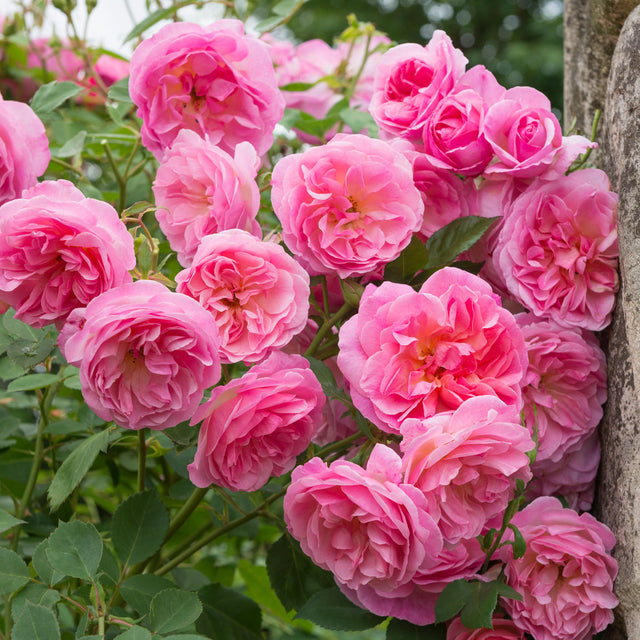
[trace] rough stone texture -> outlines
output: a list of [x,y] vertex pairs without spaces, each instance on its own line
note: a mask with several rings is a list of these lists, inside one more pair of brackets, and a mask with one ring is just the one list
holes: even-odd
[[637,0],[564,0],[564,120],[565,128],[569,126],[575,117],[575,126],[581,134],[589,135],[593,119],[596,109],[603,110],[610,63],[621,27],[625,19],[636,6],[640,4]]
[[640,6],[635,7],[624,24],[613,55],[606,96],[604,129],[600,135],[603,167],[610,176],[613,189],[619,193],[619,225],[621,286],[613,322],[608,335],[609,396],[601,429],[603,452],[595,510],[597,517],[609,525],[619,539],[614,554],[619,563],[619,573],[615,588],[621,603],[616,612],[616,622],[602,637],[608,640],[639,639],[640,635],[640,73]]

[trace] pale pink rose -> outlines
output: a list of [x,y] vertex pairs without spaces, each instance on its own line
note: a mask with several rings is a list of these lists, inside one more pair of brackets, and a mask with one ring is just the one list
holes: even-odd
[[595,430],[603,415],[603,405],[607,398],[606,379],[606,358],[595,336],[590,332],[576,328],[565,328],[550,320],[541,319],[532,314],[517,314],[516,320],[523,333],[528,355],[529,363],[523,383],[524,417],[530,432],[537,423],[539,445],[536,464],[546,460],[559,463],[565,453]]
[[37,178],[45,172],[50,160],[50,155],[48,141],[43,123],[28,105],[18,101],[4,100],[0,97],[0,204],[19,198],[24,190],[34,186],[37,182]]
[[283,227],[283,240],[311,275],[336,273],[341,278],[364,275],[395,259],[409,243],[413,232],[419,229],[422,222],[423,204],[414,182],[411,164],[402,154],[383,141],[357,134],[347,135],[341,134],[332,139],[328,144],[282,158],[274,167],[272,179],[272,201],[274,210]]
[[292,471],[292,480],[284,499],[285,520],[290,534],[300,542],[302,550],[319,566],[332,572],[337,583],[347,596],[357,601],[363,593],[383,602],[388,598],[396,600],[412,594],[414,577],[419,570],[427,570],[434,565],[443,545],[441,535],[427,510],[426,500],[418,489],[401,481],[400,457],[390,448],[378,443],[374,448],[365,469],[349,461],[338,460],[328,465],[317,457]]
[[610,529],[586,512],[579,516],[575,511],[562,507],[559,499],[544,497],[535,500],[512,518],[512,522],[519,530],[526,542],[526,552],[523,558],[513,560],[511,546],[502,547],[501,552],[506,563],[505,575],[507,583],[523,596],[522,602],[504,598],[501,603],[518,628],[530,634],[537,640],[590,640],[594,634],[603,630],[614,620],[612,609],[619,603],[613,591],[613,583],[617,573],[617,562],[609,555],[616,541]]
[[244,33],[243,22],[233,19],[221,19],[205,27],[187,22],[170,23],[136,48],[131,58],[129,91],[143,121],[141,132],[143,144],[160,160],[164,150],[171,145],[181,128],[191,129],[203,137],[207,134],[211,141],[231,154],[240,141],[249,141],[260,155],[268,150],[273,140],[273,129],[284,113],[284,100],[280,94],[266,43]]
[[99,56],[95,63],[94,68],[105,85],[109,87],[115,83],[129,75],[130,65],[128,61],[106,54]]
[[307,321],[309,308],[309,277],[302,267],[275,242],[264,242],[245,231],[233,229],[203,237],[190,267],[176,274],[177,291],[196,299],[214,317],[220,333],[220,355],[223,362],[257,362],[271,351],[287,344],[292,337],[303,330]]
[[442,98],[426,121],[422,136],[425,153],[433,167],[450,171],[465,176],[479,176],[493,157],[493,149],[483,135],[483,124],[488,108],[500,99],[505,92],[491,73],[479,65],[472,68],[463,75],[450,93]]
[[253,367],[241,377],[214,389],[210,399],[200,407],[192,420],[193,425],[202,420],[194,462],[188,465],[190,481],[198,487],[206,487],[213,484],[233,490],[254,491],[264,486],[271,477],[278,477],[291,470],[295,465],[296,459],[309,445],[321,416],[325,397],[320,384],[302,356],[274,352],[263,362]]
[[73,308],[86,306],[94,298],[110,288],[131,282],[129,270],[134,268],[136,262],[132,237],[110,204],[86,197],[67,180],[43,182],[23,192],[23,196],[6,203],[0,207],[0,299],[16,309],[16,317],[33,326],[40,327],[54,323],[60,328]]
[[454,410],[467,398],[482,395],[492,395],[519,409],[521,405],[520,384],[526,370],[527,358],[523,337],[512,314],[501,307],[490,286],[478,277],[455,268],[444,268],[432,275],[417,292],[407,285],[385,282],[379,287],[368,285],[362,297],[358,313],[344,324],[340,329],[338,364],[350,386],[353,402],[363,415],[386,432],[399,433],[401,423],[408,418],[424,419],[442,411]]
[[507,289],[514,298],[537,316],[551,319],[565,327],[572,326],[597,331],[609,325],[618,285],[617,195],[610,191],[609,181],[605,173],[596,169],[584,169],[551,181],[537,180],[514,201],[505,218],[493,259]]
[[569,507],[577,511],[589,511],[593,504],[595,489],[595,481],[599,466],[601,454],[600,440],[597,431],[593,431],[591,434],[580,440],[556,462],[549,459],[535,462],[532,466],[533,479],[527,487],[527,497],[532,499],[541,496],[560,496],[565,499]]
[[496,397],[487,395],[467,399],[453,412],[444,412],[423,420],[407,419],[401,425],[402,468],[405,482],[415,485],[425,494],[431,515],[438,524],[445,541],[454,544],[465,538],[474,538],[496,524],[500,525],[503,512],[514,494],[517,480],[521,480],[526,484],[531,478],[530,462],[527,453],[536,448],[526,428],[521,424],[518,409],[512,405],[507,405]]
[[504,94],[503,98],[491,107],[485,117],[482,132],[496,155],[497,161],[486,168],[485,175],[506,173],[518,178],[530,178],[542,175],[549,179],[554,179],[564,174],[574,160],[589,148],[598,146],[583,136],[576,135],[564,137],[558,120],[551,110],[551,103],[544,94],[530,87],[521,86],[510,89]]
[[184,129],[180,131],[171,147],[166,151],[158,169],[153,185],[153,190],[158,208],[156,218],[172,249],[177,252],[178,261],[185,267],[190,265],[202,238],[206,235],[233,228],[242,229],[259,238],[263,235],[256,218],[260,203],[260,193],[255,179],[259,165],[259,159],[253,147],[247,142],[240,142],[236,147],[233,156],[192,131]]
[[454,47],[449,37],[442,30],[436,30],[430,41],[425,47],[412,43],[406,43],[395,46],[385,53],[378,63],[374,83],[374,92],[369,109],[374,119],[380,127],[380,134],[383,139],[388,139],[398,136],[409,140],[418,145],[422,145],[422,131],[426,121],[442,98],[451,91],[455,83],[464,72],[467,60],[461,51]]
[[137,430],[147,427],[158,430],[174,426],[192,417],[206,389],[218,382],[221,372],[218,350],[217,328],[211,316],[191,298],[171,291],[157,281],[141,280],[114,288],[93,299],[86,308],[73,310],[60,334],[58,343],[63,354],[69,363],[79,367],[83,398],[91,409],[104,420],[112,420],[122,427]]
[[492,629],[483,628],[477,629],[470,629],[463,625],[459,618],[454,619],[447,627],[447,631],[446,640],[525,640],[524,632],[516,627],[513,622],[499,614],[494,614],[492,618]]

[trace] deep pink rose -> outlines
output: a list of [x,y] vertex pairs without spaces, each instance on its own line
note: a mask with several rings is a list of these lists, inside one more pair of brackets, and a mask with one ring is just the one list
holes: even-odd
[[302,356],[274,352],[263,362],[253,367],[241,377],[214,389],[210,399],[200,407],[192,420],[194,424],[202,420],[194,462],[188,466],[190,480],[199,488],[214,484],[233,490],[254,491],[264,486],[270,478],[280,476],[294,468],[296,457],[308,447],[321,417],[325,397],[320,384]]
[[505,508],[514,495],[516,480],[521,479],[525,484],[532,478],[527,453],[536,448],[526,428],[521,424],[518,409],[493,396],[486,395],[467,399],[453,412],[444,412],[423,420],[408,419],[403,422],[401,428],[403,439],[400,446],[403,452],[402,465],[405,482],[415,485],[424,493],[429,505],[429,512],[436,521],[446,541],[454,544],[465,538],[474,538],[492,526],[499,525]]
[[0,207],[0,299],[16,309],[16,317],[28,324],[39,327],[54,323],[60,328],[73,308],[86,306],[90,301],[108,289],[131,281],[129,270],[134,268],[136,262],[132,238],[113,207],[104,202],[86,197],[67,180],[43,182],[23,193],[23,197],[8,202]]
[[562,175],[576,158],[590,147],[598,146],[583,136],[576,135],[564,137],[558,120],[551,110],[550,102],[544,94],[530,87],[521,86],[510,89],[504,94],[503,98],[491,107],[485,117],[482,132],[496,155],[497,161],[486,168],[485,173],[489,175],[506,173],[518,178],[530,178],[544,174],[546,178],[554,179]]
[[551,181],[537,180],[514,201],[505,218],[493,260],[509,292],[514,298],[537,316],[549,318],[566,327],[572,326],[597,331],[610,324],[618,283],[617,195],[611,191],[607,175],[598,169],[584,169]]
[[516,627],[513,621],[509,620],[498,614],[494,614],[492,618],[492,629],[483,628],[477,629],[470,629],[463,625],[459,618],[454,619],[447,628],[446,640],[525,640],[524,632]]
[[385,142],[357,134],[337,136],[324,146],[310,148],[305,152],[284,157],[274,167],[272,181],[272,201],[275,212],[283,226],[283,240],[311,275],[337,273],[340,278],[364,275],[395,259],[410,241],[413,232],[419,229],[422,221],[423,203],[413,181],[412,167],[405,157]]
[[537,424],[539,446],[536,463],[548,460],[558,463],[568,450],[595,430],[603,415],[602,406],[606,400],[606,358],[593,333],[577,328],[563,328],[552,321],[538,318],[532,314],[517,314],[516,320],[523,333],[528,354],[529,364],[523,384],[524,411],[526,423],[530,430]]
[[490,286],[478,277],[455,268],[444,268],[432,275],[417,292],[407,285],[385,282],[379,287],[368,285],[362,297],[358,313],[344,324],[340,330],[338,364],[351,386],[352,400],[362,414],[386,432],[399,433],[401,423],[408,418],[424,419],[438,412],[456,409],[465,399],[480,395],[492,395],[519,409],[521,405],[520,384],[527,366],[527,357],[523,338],[512,314],[501,307]]
[[0,97],[0,205],[15,198],[19,198],[24,190],[35,186],[38,177],[45,172],[50,160],[48,141],[43,123],[28,105],[18,101],[4,100]]
[[617,562],[609,555],[616,541],[610,529],[586,512],[580,515],[571,509],[563,508],[559,500],[549,497],[537,498],[511,520],[526,540],[526,552],[523,558],[513,560],[511,545],[500,548],[506,562],[506,582],[522,595],[523,601],[503,598],[502,605],[518,627],[538,640],[589,640],[613,621],[613,609],[619,602],[613,592],[613,582],[617,573]]
[[164,149],[170,146],[181,129],[191,129],[203,137],[207,134],[211,141],[231,154],[240,141],[249,141],[261,155],[266,152],[272,143],[274,126],[283,116],[285,102],[279,92],[267,44],[244,33],[243,22],[233,19],[221,19],[205,27],[187,22],[171,23],[137,47],[131,58],[129,91],[133,101],[138,107],[137,113],[142,119],[142,142],[160,160]]
[[59,336],[58,344],[68,363],[79,366],[83,397],[91,409],[104,420],[112,420],[122,427],[136,430],[144,428],[162,429],[174,426],[192,417],[206,389],[217,383],[221,374],[219,357],[217,328],[212,318],[197,302],[186,296],[171,291],[157,281],[142,280],[110,290],[92,300],[87,307],[73,311]]
[[176,274],[177,291],[195,299],[214,317],[220,333],[220,354],[223,362],[257,362],[272,350],[282,347],[295,335],[303,330],[307,321],[309,308],[309,276],[283,248],[274,242],[264,242],[245,231],[234,229],[203,237],[190,268]]
[[374,84],[374,92],[370,106],[370,112],[380,128],[380,134],[383,139],[389,139],[397,136],[405,138],[418,145],[422,145],[422,131],[426,121],[442,98],[451,91],[455,83],[464,72],[467,60],[461,51],[454,47],[449,37],[442,30],[436,30],[430,41],[425,47],[412,43],[406,43],[395,46],[385,53],[378,63]]
[[247,142],[239,142],[232,156],[191,130],[180,130],[171,147],[166,151],[158,169],[153,188],[157,207],[156,218],[172,249],[177,252],[179,262],[185,267],[190,265],[201,239],[206,235],[233,228],[242,229],[260,238],[262,233],[256,217],[260,204],[260,193],[255,179],[259,165],[259,160],[253,147]]
[[348,597],[364,595],[383,602],[388,598],[399,600],[413,592],[413,577],[421,569],[427,570],[436,563],[436,558],[442,549],[442,537],[427,510],[426,500],[418,489],[401,481],[399,456],[388,447],[378,443],[374,448],[365,469],[349,461],[338,460],[328,465],[316,457],[293,471],[292,480],[284,499],[285,520],[291,535],[299,541],[304,552],[319,566],[333,573],[336,581]]

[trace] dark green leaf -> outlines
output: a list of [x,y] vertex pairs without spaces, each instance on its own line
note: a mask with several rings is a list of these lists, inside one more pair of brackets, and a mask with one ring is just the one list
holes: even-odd
[[429,254],[424,243],[415,234],[408,245],[395,260],[386,265],[384,273],[384,279],[395,282],[404,283],[409,282],[414,275],[419,271],[423,269],[428,262]]
[[169,512],[154,490],[133,494],[123,502],[114,512],[111,531],[114,548],[118,557],[124,564],[129,566],[147,559],[153,555],[160,548],[169,526]]
[[232,589],[227,588],[217,584],[211,584],[199,590],[198,593],[204,609],[202,614],[196,623],[196,631],[214,640],[258,640],[262,639],[261,626],[261,614],[259,606],[252,600]]
[[57,590],[50,589],[43,585],[36,583],[30,583],[13,596],[11,604],[11,614],[14,621],[23,613],[26,601],[36,604],[40,604],[51,609],[61,598],[60,594]]
[[14,379],[24,374],[24,368],[16,364],[13,360],[8,357],[0,358],[0,377],[5,381]]
[[508,585],[499,581],[495,582],[498,594],[499,595],[506,598],[513,599],[518,601],[522,601],[522,595],[517,591]]
[[3,533],[8,530],[19,524],[24,522],[24,520],[20,520],[16,518],[12,515],[0,508],[0,533]]
[[525,540],[518,528],[514,524],[509,524],[508,528],[512,530],[514,537],[512,544],[513,548],[513,555],[514,559],[518,559],[524,556],[526,552],[527,545]]
[[146,615],[149,611],[150,604],[154,596],[161,591],[167,589],[175,588],[175,584],[166,578],[149,574],[133,575],[125,581],[120,588],[121,595],[130,606],[141,615]]
[[336,585],[335,586],[315,593],[299,610],[296,617],[307,619],[325,628],[335,630],[359,631],[371,628],[381,623],[385,619],[377,616],[366,610],[359,607],[348,600]]
[[473,583],[468,582],[464,579],[459,579],[448,584],[443,590],[437,600],[435,607],[435,618],[436,622],[444,622],[456,616],[471,598],[474,597],[474,588]]
[[173,2],[170,8],[157,10],[149,15],[132,29],[125,38],[123,44],[139,36],[152,26],[161,21],[172,17],[178,8],[197,3],[200,0],[187,0],[180,2]]
[[195,593],[174,588],[161,591],[155,595],[151,602],[149,616],[150,625],[155,633],[166,633],[183,629],[196,621],[202,612],[202,605],[198,597]]
[[65,82],[53,81],[42,86],[37,90],[30,102],[31,107],[39,117],[52,111],[61,105],[68,99],[78,95],[83,89],[73,82],[63,81]]
[[423,626],[416,626],[404,620],[396,619],[392,619],[387,627],[386,640],[446,640],[446,625],[442,624]]
[[49,543],[49,539],[47,538],[40,543],[35,550],[32,559],[32,564],[38,575],[47,585],[52,586],[64,578],[64,574],[54,570],[49,561],[46,553]]
[[0,548],[0,595],[12,593],[21,587],[29,581],[30,577],[29,571],[23,559],[15,552],[4,548]]
[[48,548],[46,550],[47,557],[52,567],[56,570],[72,577],[90,579],[94,578],[100,563],[103,547],[103,542],[97,529],[91,524],[76,520],[71,522],[61,522],[56,530],[50,535]]
[[[42,362],[50,355],[55,345],[55,339],[46,337],[35,343],[28,340],[17,340],[7,347],[7,355],[18,365],[26,369]],[[48,374],[37,374],[40,375],[50,375]]]
[[11,392],[20,391],[31,390],[43,388],[50,386],[60,380],[59,376],[52,374],[31,374],[15,379],[8,385],[7,390]]
[[333,396],[338,389],[338,386],[333,373],[329,367],[325,363],[310,356],[305,356],[309,363],[311,369],[320,383],[326,395]]
[[10,309],[2,315],[2,323],[6,331],[14,338],[27,340],[33,342],[37,342],[45,336],[46,332],[41,329],[37,329],[30,326],[15,318],[14,317],[14,309]]
[[150,631],[140,626],[134,625],[116,637],[117,640],[152,640],[152,635]]
[[197,634],[185,633],[187,634],[173,634],[169,636],[164,636],[164,640],[211,640],[204,636]]
[[105,429],[80,442],[78,446],[73,450],[60,466],[48,489],[48,497],[50,505],[53,510],[57,509],[80,483],[93,464],[100,451],[106,451],[109,438],[109,430]]
[[65,142],[66,143],[55,152],[51,151],[53,156],[59,158],[66,158],[75,156],[81,153],[83,148],[87,133],[85,130],[79,132],[71,138]]
[[23,612],[17,620],[12,630],[11,636],[11,640],[60,640],[60,628],[55,614],[47,607],[29,602],[26,602]]
[[328,572],[316,566],[302,551],[298,543],[290,535],[286,534],[270,546],[267,556],[267,570],[272,587],[287,610],[294,609],[299,610],[314,593],[335,585],[332,575]]
[[492,621],[493,613],[497,604],[498,591],[496,582],[474,582],[469,584],[473,585],[474,593],[463,608],[460,614],[460,619],[463,625],[471,629],[478,628],[493,628]]
[[115,83],[109,88],[108,99],[116,102],[125,103],[131,103],[131,99],[129,93],[129,76],[120,80]]
[[266,567],[262,566],[257,566],[242,558],[238,564],[238,569],[245,583],[248,595],[265,610],[284,620],[289,620],[290,617],[275,593],[271,587]]

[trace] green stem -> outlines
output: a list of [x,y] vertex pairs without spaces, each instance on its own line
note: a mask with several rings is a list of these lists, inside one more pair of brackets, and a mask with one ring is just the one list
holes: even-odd
[[107,140],[102,140],[102,144],[115,177],[118,187],[119,194],[118,205],[118,210],[120,211],[124,210],[124,206],[126,201],[126,192],[127,186],[125,181],[119,170],[115,159],[112,154]]
[[137,491],[141,492],[145,490],[146,481],[146,440],[145,436],[146,428],[141,428],[138,433],[138,466],[137,487]]
[[312,356],[326,335],[336,323],[347,317],[353,308],[351,304],[347,302],[345,302],[340,309],[319,328],[312,342],[304,354],[306,356]]
[[195,510],[198,506],[208,491],[209,487],[205,488],[196,488],[182,507],[172,520],[164,540],[165,543],[177,532]]

